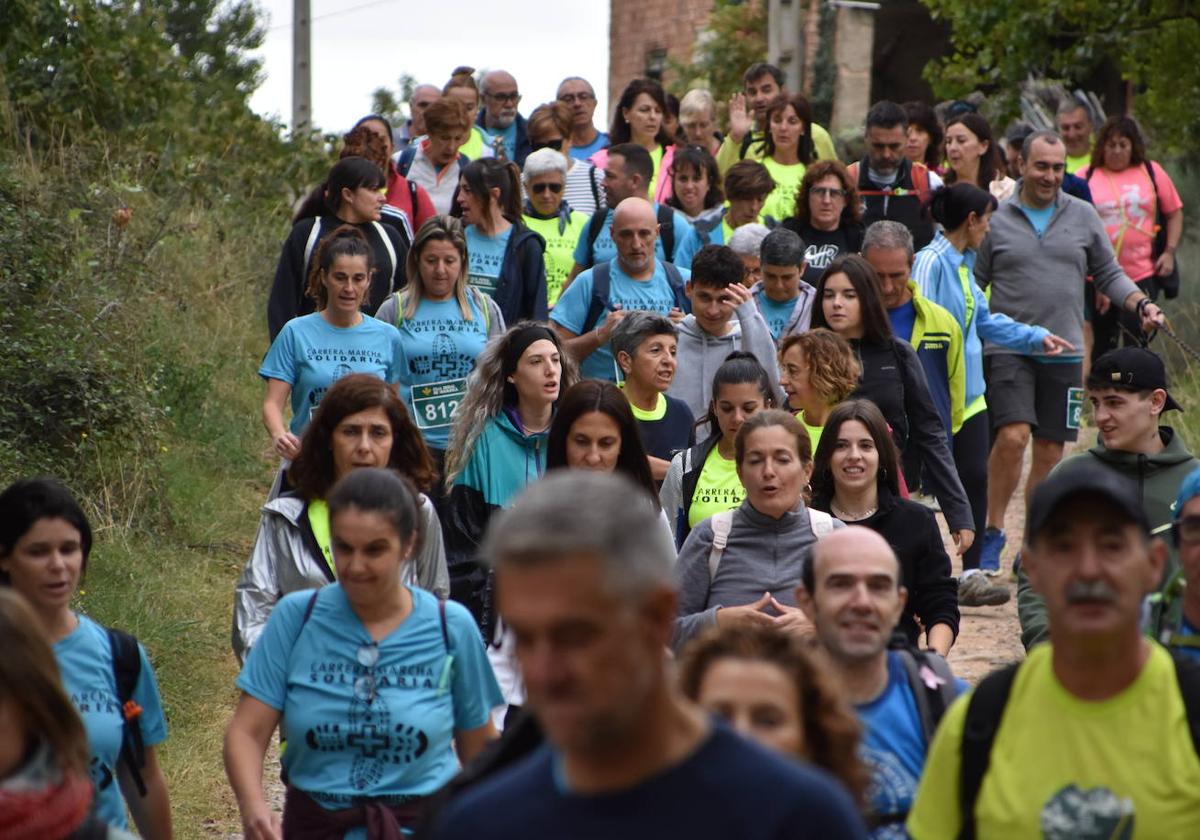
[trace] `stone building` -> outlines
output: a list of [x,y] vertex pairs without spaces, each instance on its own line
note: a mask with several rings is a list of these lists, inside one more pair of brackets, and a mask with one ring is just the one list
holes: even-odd
[[[633,78],[646,77],[661,80],[669,57],[682,61],[687,60],[698,33],[703,29],[713,6],[712,0],[611,0],[609,43],[610,55],[608,86],[608,101],[613,108],[625,86]],[[610,113],[602,122],[607,123]]]

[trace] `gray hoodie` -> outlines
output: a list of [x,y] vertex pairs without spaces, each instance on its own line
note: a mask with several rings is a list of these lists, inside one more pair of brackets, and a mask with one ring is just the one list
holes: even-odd
[[777,405],[783,396],[778,388],[779,376],[775,345],[768,326],[752,298],[736,308],[730,332],[720,337],[709,334],[698,325],[694,316],[689,314],[678,326],[677,372],[667,394],[686,403],[696,418],[706,417],[711,399],[712,380],[716,371],[731,352],[743,350],[754,354],[762,365],[774,387]]
[[[678,650],[695,635],[715,625],[718,608],[751,604],[769,590],[781,604],[795,606],[795,591],[801,580],[801,563],[806,551],[816,540],[810,521],[808,509],[802,502],[778,520],[760,513],[746,500],[733,513],[732,524],[715,578],[710,578],[709,557],[713,541],[712,519],[703,520],[690,532],[679,554],[676,571],[679,586],[678,611],[672,642],[673,649]],[[845,527],[843,523],[834,519],[833,528]]]

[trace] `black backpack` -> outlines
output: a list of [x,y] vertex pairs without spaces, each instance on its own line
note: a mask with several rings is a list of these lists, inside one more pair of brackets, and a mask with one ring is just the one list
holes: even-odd
[[[975,808],[990,761],[990,754],[1020,663],[1015,663],[986,676],[976,687],[967,707],[961,746],[961,760],[959,780],[959,802],[962,824],[959,835],[960,840],[972,840],[976,837]],[[1172,657],[1194,749],[1200,756],[1200,662],[1171,651]]]
[[934,651],[922,650],[910,645],[905,638],[902,642],[893,642],[889,649],[898,654],[905,668],[910,688],[916,704],[926,746],[930,744],[938,726],[948,707],[958,695],[957,681],[945,659]]
[[[609,307],[611,294],[611,261],[605,261],[592,268],[592,292],[588,309],[579,335],[585,334],[593,329]],[[690,312],[690,302],[684,290],[685,282],[680,271],[673,263],[665,262],[663,266],[674,297],[675,306],[684,312]]]
[[[657,221],[659,225],[659,236],[663,249],[665,263],[672,263],[675,245],[674,226],[674,209],[664,204],[659,204],[656,211]],[[595,243],[602,232],[607,218],[607,210],[598,209],[589,220],[586,230],[588,250],[589,267],[595,264],[595,256],[594,249]]]
[[140,678],[141,660],[137,639],[128,633],[111,628],[106,628],[111,650],[115,683],[122,716],[122,736],[119,763],[125,763],[141,797],[145,797],[147,790],[141,771],[145,765],[145,750],[140,721],[141,710],[133,699],[135,689]]

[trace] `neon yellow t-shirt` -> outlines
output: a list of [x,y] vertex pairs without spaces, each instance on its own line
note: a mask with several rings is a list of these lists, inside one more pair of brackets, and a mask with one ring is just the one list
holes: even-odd
[[485,138],[481,129],[477,126],[472,125],[467,141],[459,148],[458,152],[463,155],[469,160],[476,160],[482,157],[485,146],[491,146]]
[[[641,422],[652,422],[661,420],[666,416],[667,408],[667,400],[661,392],[657,394],[657,400],[654,408],[648,411],[640,408],[631,401],[629,404],[635,419]],[[624,382],[620,387],[624,388]]]
[[795,216],[796,195],[806,170],[805,164],[800,163],[787,165],[779,163],[769,156],[762,159],[762,163],[767,169],[775,183],[775,187],[766,199],[761,215],[774,217],[778,222]]
[[665,147],[659,144],[654,150],[650,151],[653,167],[653,174],[649,184],[647,197],[649,201],[654,201],[662,162],[665,152]]
[[1079,170],[1090,166],[1091,160],[1091,152],[1089,151],[1083,155],[1077,156],[1067,155],[1065,162],[1067,172],[1074,174]]
[[544,259],[548,305],[553,306],[559,298],[566,279],[574,263],[573,251],[590,217],[578,211],[571,211],[568,224],[560,234],[559,228],[560,218],[540,219],[530,215],[523,215],[523,222],[532,230],[542,236],[546,244]]
[[808,424],[803,410],[795,412],[795,417],[804,427],[808,433],[811,444],[811,450],[814,455],[820,442],[824,426]]
[[700,522],[717,513],[737,508],[745,498],[745,490],[736,471],[736,461],[721,456],[715,445],[706,459],[697,482],[688,513],[688,526],[693,528]]
[[[1167,651],[1154,643],[1150,657],[1134,683],[1115,698],[1100,702],[1085,702],[1068,693],[1052,673],[1050,644],[1035,646],[1018,672],[993,747],[975,809],[978,838],[1072,837],[1081,840],[1097,838],[1200,838],[1200,765],[1188,729],[1173,664]],[[934,739],[906,829],[915,840],[957,837],[961,824],[958,795],[962,735],[969,694],[956,700],[942,721]]]

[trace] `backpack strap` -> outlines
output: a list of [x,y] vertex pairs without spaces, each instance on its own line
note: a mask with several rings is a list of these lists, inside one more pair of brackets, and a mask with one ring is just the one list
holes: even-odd
[[668,261],[662,264],[674,298],[675,306],[685,313],[691,313],[690,301],[686,295],[685,284],[682,274],[676,265]]
[[834,519],[830,514],[808,507],[807,509],[811,529],[816,537],[819,538],[827,534],[831,533],[834,527]]
[[[415,158],[417,149],[413,144],[400,151],[395,158],[396,168],[400,175],[406,178]],[[415,205],[415,191],[414,193],[414,207]]]
[[310,618],[316,604],[320,590],[318,587],[313,593],[307,604],[302,617],[300,628],[302,630]]
[[659,226],[659,237],[663,247],[664,257],[665,262],[669,263],[673,262],[675,243],[674,218],[674,209],[665,204],[659,204],[656,213]]
[[111,651],[113,672],[122,719],[122,739],[118,762],[123,762],[129,770],[140,796],[145,798],[147,790],[141,771],[145,764],[145,748],[139,718],[143,711],[133,698],[141,673],[141,658],[137,639],[128,633],[112,628],[106,628]]
[[713,540],[708,559],[708,563],[710,575],[710,583],[715,577],[717,571],[732,528],[733,511],[723,511],[713,515],[710,519],[713,535]]
[[598,214],[606,211],[604,202],[601,201],[600,189],[597,176],[600,171],[597,167],[593,166],[590,172],[589,179],[594,205],[594,214]]
[[956,696],[957,688],[954,676],[944,658],[935,653],[916,649],[907,645],[894,649],[904,666],[910,687],[917,706],[926,746],[930,743],[944,713]]
[[381,222],[373,220],[372,224],[376,232],[382,240],[384,247],[388,253],[391,263],[391,271],[389,287],[394,287],[397,267],[397,257],[395,247]]
[[595,244],[604,227],[604,224],[607,218],[607,210],[601,211],[598,206],[596,211],[589,220],[586,230],[588,267],[595,266]]
[[961,827],[958,840],[974,840],[976,834],[975,807],[990,760],[990,754],[1020,663],[1015,663],[986,676],[977,686],[968,703],[960,749],[961,756],[959,786],[959,804],[961,815]]
[[1187,723],[1195,752],[1200,756],[1200,661],[1176,651],[1170,651],[1174,663],[1176,676],[1184,706]]
[[611,289],[611,262],[605,261],[594,266],[592,270],[592,290],[588,310],[585,316],[580,335],[586,334],[593,329],[600,320],[610,303]]
[[416,222],[415,220],[418,209],[418,187],[415,182],[405,179],[407,184],[410,197],[410,215],[413,226],[416,227]]
[[738,155],[739,160],[744,160],[752,144],[756,139],[753,130],[746,133],[741,144]]

